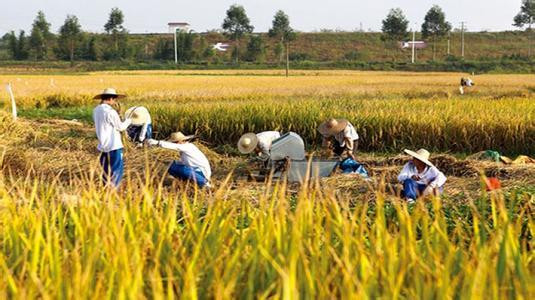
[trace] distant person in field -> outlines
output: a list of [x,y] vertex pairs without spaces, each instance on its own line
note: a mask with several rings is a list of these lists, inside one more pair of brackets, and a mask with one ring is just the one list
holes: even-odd
[[100,159],[100,163],[103,168],[103,180],[106,185],[110,185],[118,187],[123,177],[124,170],[123,155],[123,146],[120,132],[125,131],[131,123],[131,119],[126,119],[122,122],[118,113],[112,106],[118,104],[117,99],[125,97],[124,95],[117,94],[116,90],[111,88],[107,88],[100,94],[93,98],[100,100],[100,104],[93,109],[93,117],[96,133],[99,143],[97,148],[101,152]]
[[464,95],[465,89],[466,88],[468,88],[473,86],[476,84],[469,78],[463,78],[465,77],[461,78],[460,86],[459,90],[461,95]]
[[281,137],[280,132],[276,131],[265,131],[257,134],[251,133],[246,133],[240,138],[237,146],[239,151],[243,154],[249,154],[254,152],[263,162],[269,160],[272,143],[275,140]]
[[206,187],[210,187],[211,169],[208,159],[201,151],[199,148],[189,141],[194,137],[192,136],[186,136],[180,132],[176,132],[171,134],[170,138],[166,141],[160,141],[152,139],[147,140],[147,143],[152,146],[158,146],[166,149],[175,150],[180,153],[180,161],[175,161],[169,166],[168,173],[172,176],[183,181],[190,181],[196,183],[198,187],[202,188]]
[[415,152],[410,150],[404,150],[404,152],[412,157],[412,158],[403,168],[398,177],[398,181],[403,184],[403,189],[401,196],[409,202],[414,202],[419,196],[437,195],[443,192],[443,187],[447,179],[444,174],[440,171],[429,161],[430,154],[426,149],[421,149]]
[[323,137],[322,145],[327,148],[332,150],[334,154],[341,157],[346,156],[355,160],[355,156],[358,144],[359,137],[353,125],[348,121],[344,119],[329,119],[321,124],[318,128],[318,130]]
[[125,113],[125,118],[128,118],[132,120],[132,124],[127,128],[127,133],[131,141],[140,145],[146,140],[151,139],[153,130],[151,117],[148,109],[142,106],[136,106],[128,109]]

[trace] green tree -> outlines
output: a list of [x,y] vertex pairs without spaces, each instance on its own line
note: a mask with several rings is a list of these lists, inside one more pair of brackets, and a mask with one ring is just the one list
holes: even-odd
[[265,53],[265,47],[264,42],[261,36],[259,35],[255,35],[251,36],[247,45],[246,60],[253,62],[257,61],[259,62],[263,61],[263,60]]
[[154,59],[161,60],[169,60],[174,59],[174,47],[173,40],[166,38],[160,38],[156,43],[155,49],[154,52]]
[[268,33],[269,37],[274,37],[280,39],[281,44],[285,45],[286,51],[286,77],[289,73],[289,52],[290,42],[296,39],[296,34],[290,26],[290,21],[288,16],[282,10],[276,11],[276,13],[272,22],[272,26]]
[[100,58],[100,50],[98,46],[98,42],[96,37],[93,34],[88,40],[84,57],[85,59],[93,61],[98,61]]
[[399,48],[396,44],[406,38],[408,34],[408,26],[409,22],[406,18],[403,12],[400,8],[391,9],[391,10],[382,22],[382,30],[383,34],[381,38],[385,43],[389,43],[391,48]]
[[406,18],[403,12],[400,8],[394,8],[396,9],[391,9],[389,13],[386,17],[382,22],[382,26],[383,38],[385,40],[396,41],[400,41],[406,38],[408,34],[408,26],[409,22]]
[[513,25],[516,27],[522,28],[527,25],[528,34],[530,35],[529,48],[529,56],[531,56],[531,47],[532,41],[531,43],[533,33],[532,26],[535,22],[535,0],[523,0],[521,5],[520,12],[514,17],[514,21]]
[[422,25],[422,34],[424,38],[432,37],[433,45],[433,60],[437,59],[436,58],[436,41],[446,36],[451,30],[451,24],[446,21],[445,13],[442,10],[438,5],[434,5],[427,13],[424,19],[424,23]]
[[104,28],[109,37],[109,45],[105,52],[105,58],[110,60],[114,59],[127,58],[128,50],[128,31],[123,27],[124,20],[124,16],[122,12],[119,8],[116,7],[111,10],[107,23],[104,26]]
[[50,23],[48,23],[44,14],[42,11],[39,11],[33,23],[29,41],[30,46],[32,55],[35,60],[42,59],[47,59],[49,54],[49,50],[53,35],[50,31]]
[[82,38],[82,30],[77,17],[73,15],[68,15],[64,23],[60,28],[59,33],[58,44],[59,52],[63,54],[67,54],[72,66],[74,63],[75,56],[75,52],[80,45]]
[[226,13],[226,17],[222,25],[225,35],[235,42],[235,62],[238,63],[239,57],[239,44],[240,40],[244,35],[252,33],[254,27],[252,26],[243,6],[238,5],[234,4],[228,9]]
[[28,53],[26,45],[26,38],[25,33],[22,29],[19,33],[18,38],[14,31],[12,31],[9,33],[7,38],[8,46],[9,51],[13,59],[18,60],[24,60],[28,58]]
[[177,60],[181,62],[187,62],[191,61],[194,55],[193,46],[195,35],[193,32],[179,31],[177,34]]

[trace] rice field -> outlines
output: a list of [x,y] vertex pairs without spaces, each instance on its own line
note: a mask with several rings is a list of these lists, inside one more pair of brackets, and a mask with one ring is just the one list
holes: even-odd
[[[534,166],[507,166],[463,158],[480,150],[493,149],[509,155],[523,154],[535,156],[535,82],[532,75],[473,75],[476,87],[463,96],[458,95],[458,81],[463,74],[330,71],[296,71],[287,79],[277,71],[146,71],[142,72],[106,72],[75,75],[0,75],[0,83],[11,82],[22,118],[16,123],[9,119],[7,94],[0,92],[0,164],[0,278],[0,298],[95,298],[274,299],[354,298],[529,299],[535,297],[535,245],[534,240],[535,170]],[[102,188],[100,181],[95,138],[91,125],[92,96],[110,85],[129,96],[122,104],[123,112],[129,105],[146,105],[152,113],[157,137],[164,137],[174,129],[200,136],[199,146],[206,153],[214,169],[214,189],[203,192],[164,178],[166,163],[176,155],[162,150],[139,149],[126,144],[126,180],[119,191]],[[372,182],[342,175],[298,185],[281,182],[252,183],[244,179],[248,161],[233,148],[242,132],[272,129],[297,132],[305,139],[309,152],[317,151],[320,140],[315,126],[329,116],[348,118],[361,135],[359,159],[367,162],[374,178]],[[405,157],[397,157],[403,148],[417,149],[423,146],[438,153],[434,160],[444,166],[449,185],[443,197],[407,204],[392,193],[390,184]],[[484,168],[499,175],[505,188],[487,193],[482,184]]]

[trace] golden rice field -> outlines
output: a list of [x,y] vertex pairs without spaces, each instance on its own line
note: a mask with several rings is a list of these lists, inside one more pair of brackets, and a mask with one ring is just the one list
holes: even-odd
[[90,97],[108,85],[115,87],[130,96],[123,106],[144,104],[153,112],[156,131],[164,135],[177,129],[197,134],[207,141],[222,144],[233,144],[243,131],[257,131],[270,129],[293,130],[302,135],[309,146],[316,146],[319,140],[316,127],[324,119],[331,116],[347,118],[355,125],[361,136],[362,149],[368,151],[398,151],[404,147],[424,147],[443,152],[469,153],[489,149],[494,149],[511,154],[535,154],[535,106],[533,102],[535,91],[535,82],[532,75],[481,75],[473,77],[477,86],[462,98],[458,94],[458,80],[464,74],[438,73],[400,73],[333,71],[299,71],[289,78],[282,77],[275,71],[206,71],[171,72],[130,72],[96,73],[78,76],[18,75],[0,76],[0,82],[12,82],[19,104],[26,108],[40,108],[36,113],[44,115],[43,108],[50,109],[46,114],[62,117],[71,116],[90,120],[91,108],[94,104]]
[[[535,156],[535,82],[532,75],[473,75],[476,87],[463,96],[458,95],[458,82],[463,73],[402,73],[335,71],[296,71],[287,79],[278,71],[148,71],[97,73],[73,75],[0,75],[0,83],[11,82],[22,116],[16,123],[10,119],[7,93],[0,92],[0,171],[0,298],[87,299],[113,298],[254,299],[416,299],[531,299],[535,297],[535,166],[510,166],[464,159],[464,155],[491,148],[510,155],[521,154]],[[200,135],[199,147],[207,154],[214,170],[214,188],[203,192],[164,177],[166,163],[177,155],[163,149],[141,149],[125,144],[126,174],[121,190],[109,190],[100,185],[95,136],[91,126],[92,96],[110,85],[129,96],[121,107],[143,104],[151,111],[157,136],[162,137],[175,129]],[[243,179],[248,159],[239,156],[233,146],[243,132],[272,129],[296,131],[304,137],[309,151],[315,151],[320,141],[315,128],[325,117],[348,117],[361,135],[359,158],[370,164],[372,182],[343,175],[299,185],[276,182],[254,183]],[[405,147],[416,149],[424,146],[442,154],[433,158],[445,165],[448,181],[444,197],[425,199],[409,205],[391,193],[391,183],[405,158],[396,156]],[[486,192],[477,171],[497,173],[503,185],[502,191]]]

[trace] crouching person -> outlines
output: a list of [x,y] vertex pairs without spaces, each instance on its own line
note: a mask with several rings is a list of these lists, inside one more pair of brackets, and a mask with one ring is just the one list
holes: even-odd
[[256,134],[252,133],[247,133],[242,136],[239,141],[237,146],[239,151],[243,154],[249,154],[255,152],[260,160],[265,161],[269,160],[272,143],[275,140],[281,137],[280,132],[276,131],[267,131]]
[[146,107],[140,106],[136,106],[128,109],[125,113],[125,118],[132,119],[132,124],[127,128],[127,132],[128,136],[132,142],[137,143],[141,145],[145,140],[152,139],[152,130],[153,132],[151,116],[149,112]]
[[180,160],[174,161],[168,169],[168,173],[179,180],[195,182],[199,188],[210,187],[211,168],[208,160],[204,154],[193,143],[187,142],[193,138],[193,136],[186,136],[180,132],[176,132],[171,134],[170,138],[166,141],[161,141],[150,139],[146,142],[152,146],[159,146],[166,149],[175,150],[180,153]]
[[401,196],[409,202],[413,202],[420,196],[425,196],[433,194],[437,195],[443,192],[443,187],[447,179],[443,173],[441,172],[429,161],[430,154],[426,149],[421,149],[416,152],[409,150],[404,150],[404,152],[412,157],[412,158],[403,168],[398,177],[398,181],[403,184],[403,189]]
[[319,125],[318,130],[323,137],[322,144],[324,147],[332,150],[334,154],[341,157],[346,156],[355,160],[355,158],[359,137],[353,125],[344,119],[330,119]]

